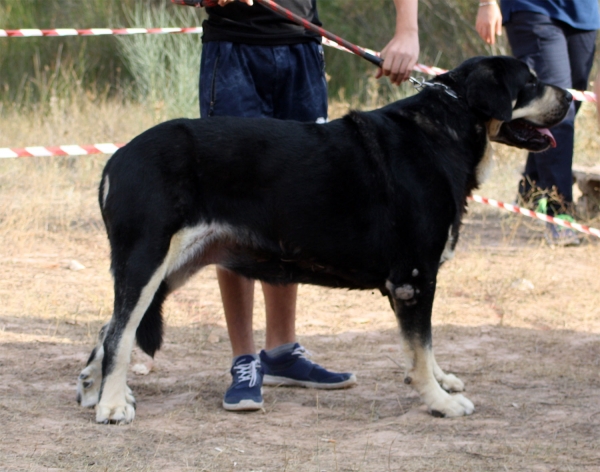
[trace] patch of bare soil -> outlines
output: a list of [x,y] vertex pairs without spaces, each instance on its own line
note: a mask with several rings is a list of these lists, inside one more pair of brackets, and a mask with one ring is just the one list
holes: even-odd
[[[75,403],[75,380],[86,361],[99,328],[110,316],[113,289],[108,271],[108,249],[101,229],[95,224],[68,234],[52,233],[23,245],[17,239],[4,238],[0,279],[0,470],[297,471],[600,471],[600,244],[592,240],[577,248],[551,249],[541,242],[540,225],[482,213],[467,220],[456,258],[440,270],[434,316],[434,346],[441,367],[461,377],[477,410],[471,417],[444,419],[431,417],[413,391],[403,383],[398,331],[387,301],[378,293],[335,290],[304,286],[299,291],[298,338],[314,355],[314,360],[330,368],[356,372],[360,384],[354,388],[338,391],[264,387],[265,410],[241,415],[221,409],[222,396],[229,383],[230,350],[213,269],[207,269],[169,299],[165,307],[167,325],[165,345],[153,361],[136,349],[132,362],[151,368],[147,375],[128,374],[138,405],[135,422],[126,426],[96,425],[93,410],[81,408]],[[265,337],[261,302],[257,301],[255,325],[258,345]]]

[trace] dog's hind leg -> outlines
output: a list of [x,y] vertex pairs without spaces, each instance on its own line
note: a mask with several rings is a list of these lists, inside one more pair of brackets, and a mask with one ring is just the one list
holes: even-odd
[[103,344],[108,324],[104,324],[99,332],[97,344],[92,351],[89,357],[85,367],[81,372],[77,380],[77,402],[84,407],[90,407],[95,406],[98,402],[102,378],[102,360],[104,356],[104,349]]
[[[85,369],[81,373],[78,385],[78,396],[82,405],[91,406],[97,401],[96,410],[96,421],[100,423],[130,423],[135,415],[135,400],[131,391],[127,386],[127,370],[137,333],[138,342],[145,351],[152,355],[161,345],[162,331],[161,306],[169,290],[165,278],[171,262],[176,259],[179,249],[177,244],[161,244],[157,241],[138,240],[128,245],[111,244],[112,252],[112,270],[114,279],[115,295],[113,317],[101,332],[101,345],[96,346]],[[144,323],[140,323],[144,317],[149,317]]]
[[387,281],[386,285],[401,329],[402,343],[405,360],[405,383],[411,385],[419,394],[434,416],[452,417],[468,415],[475,411],[472,402],[462,395],[449,395],[440,385],[436,379],[435,371],[443,372],[437,367],[432,348],[431,315],[435,290],[435,271],[429,276],[424,273],[418,280],[400,279]]
[[[160,317],[160,306],[166,295],[167,289],[164,280],[167,273],[170,258],[166,251],[156,250],[156,243],[139,241],[130,254],[122,255],[121,248],[113,248],[113,259],[112,263],[115,289],[115,296],[113,316],[106,330],[103,344],[102,377],[98,403],[96,407],[96,421],[102,423],[127,423],[132,421],[135,415],[135,400],[126,383],[126,376],[131,354],[140,322],[146,314],[154,319],[157,312]],[[149,335],[147,326],[142,341],[147,343],[144,348],[152,353],[160,344],[160,332]]]
[[[77,379],[77,402],[84,407],[93,407],[98,403],[102,379],[102,364],[104,356],[104,340],[110,323],[106,323],[99,331],[97,344],[92,351],[84,368]],[[161,309],[165,298],[170,290],[168,285],[164,280],[155,295],[150,306],[144,315],[136,331],[136,341],[142,350],[152,357],[162,344],[163,324]]]

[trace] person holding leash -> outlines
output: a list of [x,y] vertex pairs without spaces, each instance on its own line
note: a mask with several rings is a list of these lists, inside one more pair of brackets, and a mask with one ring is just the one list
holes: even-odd
[[[203,24],[203,43],[200,74],[200,111],[203,118],[218,116],[269,117],[307,122],[325,122],[327,118],[327,85],[325,77],[323,50],[319,36],[259,5],[254,5],[252,0],[219,0],[219,7],[207,8],[208,17]],[[262,385],[288,385],[327,389],[345,388],[356,384],[355,374],[332,372],[308,360],[306,350],[296,341],[295,328],[297,285],[274,286],[262,283],[266,312],[266,332],[265,349],[256,355],[252,326],[254,281],[217,266],[217,273],[233,356],[231,372],[233,379],[224,396],[223,407],[232,411],[262,409]],[[396,8],[396,30],[393,38],[382,51],[383,65],[377,72],[377,77],[386,76],[396,85],[408,79],[419,55],[417,0],[393,0]],[[279,0],[282,6],[320,26],[316,0]]]
[[[501,35],[503,24],[514,56],[524,61],[535,70],[542,81],[565,88],[586,89],[595,51],[596,30],[600,27],[598,0],[501,0],[500,5],[495,1],[480,0],[475,28],[483,40],[494,45],[496,35]],[[574,120],[581,102],[574,102],[565,120],[551,130],[557,140],[557,147],[540,153],[529,153],[519,189],[520,198],[527,202],[533,198],[538,210],[553,216],[572,220],[572,167],[574,144]],[[545,236],[550,245],[578,245],[580,241],[575,232],[571,229],[547,223]],[[551,193],[558,193],[558,199],[551,198]]]

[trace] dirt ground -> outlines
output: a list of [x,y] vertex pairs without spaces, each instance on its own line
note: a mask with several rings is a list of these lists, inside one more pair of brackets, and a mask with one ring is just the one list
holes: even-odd
[[[165,307],[166,343],[153,361],[136,349],[131,364],[151,368],[147,376],[129,372],[129,383],[139,403],[134,423],[126,426],[96,425],[93,410],[79,407],[75,401],[75,381],[92,348],[97,330],[110,317],[112,297],[107,245],[99,221],[90,220],[70,233],[50,231],[32,243],[20,244],[18,238],[2,240],[0,276],[0,470],[179,471],[497,471],[600,471],[600,243],[591,239],[578,248],[550,249],[541,241],[540,224],[484,210],[467,219],[456,258],[441,269],[434,313],[434,344],[439,365],[462,378],[477,411],[470,417],[445,419],[431,417],[413,391],[403,384],[398,332],[389,304],[379,293],[346,291],[304,286],[299,290],[298,338],[314,355],[312,359],[330,368],[355,372],[360,383],[354,388],[338,391],[264,387],[265,409],[261,412],[235,414],[221,409],[222,396],[229,383],[230,350],[213,269],[207,269],[169,299]],[[257,292],[256,339],[259,347],[265,337],[261,298]]]

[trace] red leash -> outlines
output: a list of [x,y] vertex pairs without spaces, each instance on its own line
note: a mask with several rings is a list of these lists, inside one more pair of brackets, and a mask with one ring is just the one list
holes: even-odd
[[[382,67],[383,59],[366,51],[358,46],[326,30],[311,23],[271,0],[254,0],[278,14],[302,26],[306,29],[316,33],[321,36],[331,40],[370,62],[379,67]],[[171,0],[173,4],[192,6],[199,8],[206,7],[213,7],[218,6],[217,0]]]

